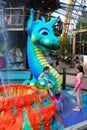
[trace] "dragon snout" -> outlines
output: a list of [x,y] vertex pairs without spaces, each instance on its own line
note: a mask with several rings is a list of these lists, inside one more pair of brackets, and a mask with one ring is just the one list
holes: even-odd
[[53,43],[55,43],[55,40],[52,40]]
[[54,40],[53,38],[52,42],[53,44],[58,45],[59,45],[59,40]]

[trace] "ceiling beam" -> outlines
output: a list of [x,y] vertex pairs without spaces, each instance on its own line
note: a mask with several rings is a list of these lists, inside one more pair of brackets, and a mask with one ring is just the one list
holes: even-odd
[[80,30],[75,30],[71,32],[74,34],[75,34],[83,32],[87,32],[87,29],[78,29]]

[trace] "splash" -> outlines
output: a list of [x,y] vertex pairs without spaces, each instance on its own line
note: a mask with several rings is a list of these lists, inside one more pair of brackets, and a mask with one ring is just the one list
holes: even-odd
[[[7,4],[3,1],[0,1],[0,70],[6,69],[5,70],[6,72],[9,68],[8,63],[8,44],[9,40],[8,33],[6,27],[5,17],[4,12],[4,6]],[[3,86],[5,95],[8,96],[8,94],[4,84],[5,84],[3,77],[2,71],[0,71],[0,77],[1,81],[0,82],[2,85]],[[7,79],[9,79],[8,76]],[[8,82],[10,82],[9,80]]]
[[0,73],[0,75],[2,86],[3,86],[5,95],[7,96],[7,94],[4,82],[1,71]]

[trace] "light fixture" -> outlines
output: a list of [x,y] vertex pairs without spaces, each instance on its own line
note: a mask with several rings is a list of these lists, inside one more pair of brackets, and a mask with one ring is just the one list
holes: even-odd
[[42,3],[44,3],[44,0],[42,0]]

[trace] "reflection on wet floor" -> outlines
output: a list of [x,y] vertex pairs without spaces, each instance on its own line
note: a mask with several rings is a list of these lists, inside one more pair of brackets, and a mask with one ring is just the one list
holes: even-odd
[[63,95],[64,99],[67,99],[65,103],[64,101],[64,111],[62,113],[58,113],[58,114],[62,119],[66,127],[69,127],[75,125],[84,121],[87,120],[87,93],[83,91],[82,94],[82,107],[81,111],[77,112],[78,111],[73,111],[73,108],[77,105],[77,101],[76,98],[75,93],[72,88],[66,87],[66,90],[64,90]]

